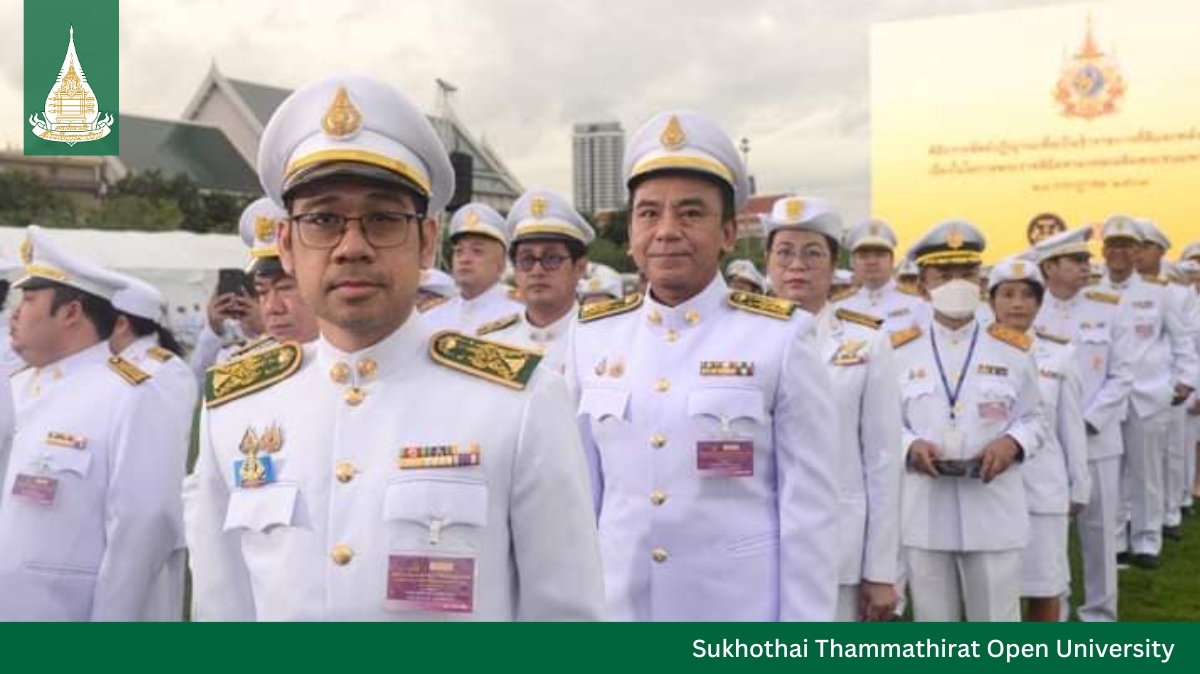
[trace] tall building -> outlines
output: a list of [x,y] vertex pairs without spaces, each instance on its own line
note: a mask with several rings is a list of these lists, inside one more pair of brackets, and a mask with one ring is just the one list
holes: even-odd
[[573,136],[573,171],[575,208],[582,213],[594,213],[602,211],[619,210],[625,206],[626,194],[621,178],[624,146],[624,132],[619,122],[576,123]]

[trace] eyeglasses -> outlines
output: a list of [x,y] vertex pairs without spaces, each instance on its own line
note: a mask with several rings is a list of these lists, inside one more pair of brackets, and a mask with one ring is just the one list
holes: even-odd
[[781,267],[786,268],[791,266],[798,261],[802,260],[805,267],[811,267],[829,259],[829,254],[819,248],[811,247],[796,251],[795,249],[785,248],[776,249],[771,252],[771,256],[776,263]]
[[365,212],[362,216],[352,217],[337,213],[315,212],[296,215],[289,218],[297,227],[298,236],[302,244],[310,248],[319,249],[330,249],[336,247],[343,239],[351,221],[356,221],[360,223],[362,235],[369,244],[376,248],[385,248],[403,246],[408,239],[411,229],[410,224],[421,221],[426,215],[419,213],[392,211]]
[[539,257],[531,254],[522,255],[518,255],[514,261],[515,266],[520,270],[524,272],[528,272],[532,271],[535,265],[540,263],[544,270],[551,272],[558,270],[570,257],[553,253],[549,253]]

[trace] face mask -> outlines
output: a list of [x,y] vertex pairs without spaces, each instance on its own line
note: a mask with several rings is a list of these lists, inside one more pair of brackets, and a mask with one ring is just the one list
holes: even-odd
[[930,291],[931,304],[937,312],[950,318],[959,320],[967,318],[973,315],[981,301],[979,285],[971,281],[960,279],[954,279]]

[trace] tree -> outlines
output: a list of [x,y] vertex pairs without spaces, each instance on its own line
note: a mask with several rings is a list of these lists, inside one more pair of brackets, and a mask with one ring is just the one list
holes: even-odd
[[150,170],[126,176],[118,182],[109,194],[114,197],[128,196],[146,199],[152,202],[168,202],[174,204],[183,217],[174,227],[196,232],[236,233],[240,214],[251,199],[243,196],[217,192],[203,192],[186,173],[180,173],[166,179],[159,170]]
[[22,170],[0,171],[0,223],[8,225],[23,226],[34,223],[52,227],[77,227],[80,211],[78,203],[68,196],[57,193],[41,182],[37,177]]
[[122,195],[110,198],[92,212],[88,219],[89,226],[100,229],[129,229],[153,231],[167,231],[177,229],[183,220],[183,213],[173,201],[152,199],[128,195]]

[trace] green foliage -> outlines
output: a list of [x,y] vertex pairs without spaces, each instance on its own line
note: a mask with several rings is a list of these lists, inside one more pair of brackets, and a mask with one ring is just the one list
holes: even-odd
[[134,197],[155,202],[171,202],[183,216],[175,227],[162,227],[166,229],[177,228],[195,232],[236,233],[240,214],[251,198],[223,193],[205,193],[184,173],[167,178],[158,171],[153,170],[127,176],[113,186],[110,197]]
[[128,229],[152,231],[168,231],[178,229],[183,220],[183,213],[173,201],[152,199],[126,195],[109,198],[90,214],[87,221],[89,226],[98,229]]
[[52,227],[77,227],[81,209],[77,201],[68,196],[55,192],[41,182],[34,176],[22,170],[0,171],[0,224],[15,226],[23,226],[34,223]]

